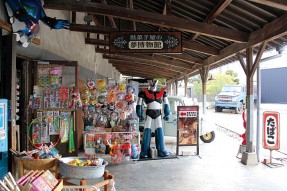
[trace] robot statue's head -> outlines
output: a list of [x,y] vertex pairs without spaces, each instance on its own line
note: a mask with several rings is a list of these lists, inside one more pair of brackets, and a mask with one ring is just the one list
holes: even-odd
[[156,91],[158,82],[158,80],[148,80],[149,86],[149,90],[154,91]]

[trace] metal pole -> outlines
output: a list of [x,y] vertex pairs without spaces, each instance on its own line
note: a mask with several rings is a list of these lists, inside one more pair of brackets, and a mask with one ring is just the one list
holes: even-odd
[[258,161],[259,163],[261,160],[261,154],[262,136],[262,130],[261,128],[262,124],[261,107],[261,75],[260,64],[259,62],[257,69],[257,128],[256,145],[256,150]]

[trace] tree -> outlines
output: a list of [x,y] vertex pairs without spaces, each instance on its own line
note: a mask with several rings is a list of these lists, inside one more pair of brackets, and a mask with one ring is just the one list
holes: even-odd
[[[215,96],[220,92],[223,86],[223,85],[230,84],[236,84],[235,80],[234,82],[234,77],[230,75],[224,74],[218,72],[218,73],[213,74],[213,76],[215,79],[216,80],[207,81],[206,86],[207,90],[206,95],[207,93],[207,101],[213,101]],[[193,86],[193,91],[196,96],[201,96],[202,94],[202,84],[201,80],[194,80],[192,81],[191,79]],[[193,78],[196,79],[196,77]],[[198,78],[199,79],[199,75]]]
[[230,70],[228,70],[224,73],[227,75],[230,75],[233,79],[233,81],[236,82],[234,83],[238,85],[240,83],[240,79],[238,78],[238,74],[232,70],[228,69]]

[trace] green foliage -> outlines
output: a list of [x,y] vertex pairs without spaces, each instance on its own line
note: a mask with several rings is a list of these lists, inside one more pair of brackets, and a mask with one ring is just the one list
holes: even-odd
[[236,84],[238,85],[240,83],[240,79],[238,78],[238,74],[232,70],[227,70],[225,73],[225,74],[230,76],[234,79],[233,80],[235,83]]
[[[223,85],[230,84],[236,84],[235,80],[234,82],[234,77],[230,75],[224,74],[217,72],[219,73],[213,74],[214,80],[207,81],[206,86],[207,93],[206,91],[207,99],[207,101],[213,101],[215,96],[220,92],[223,86]],[[191,80],[193,87],[194,95],[199,96],[203,95],[202,94],[202,84],[201,80],[195,80],[196,79],[200,79],[199,76],[193,77],[194,80]]]

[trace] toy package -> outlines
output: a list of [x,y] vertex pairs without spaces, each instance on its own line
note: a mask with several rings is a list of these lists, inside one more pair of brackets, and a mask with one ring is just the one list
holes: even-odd
[[136,160],[139,158],[140,146],[140,135],[138,129],[138,120],[133,116],[135,108],[135,98],[134,94],[135,90],[132,84],[118,83],[114,80],[97,79],[99,80],[87,80],[81,91],[81,98],[83,106],[82,109],[84,115],[83,118],[85,128],[84,137],[85,154],[95,154],[100,155],[105,154],[109,154],[113,163],[132,160]]

